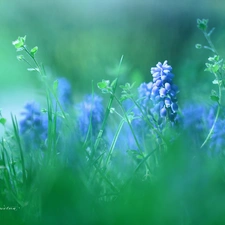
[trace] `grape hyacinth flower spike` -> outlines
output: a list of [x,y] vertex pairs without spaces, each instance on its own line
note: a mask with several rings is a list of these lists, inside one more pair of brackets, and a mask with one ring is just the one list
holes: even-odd
[[148,83],[149,84],[143,83],[139,88],[139,94],[141,98],[145,97],[141,104],[145,107],[146,107],[149,101],[153,103],[154,107],[150,110],[154,114],[158,114],[159,116],[159,121],[163,118],[168,118],[171,122],[175,122],[177,118],[177,113],[178,109],[177,98],[176,96],[179,91],[177,86],[173,84],[173,80],[174,74],[171,73],[172,69],[172,67],[166,63],[168,62],[164,60],[164,63],[158,62],[156,66],[151,68],[151,72],[153,79],[153,81]]
[[24,117],[19,122],[20,133],[25,141],[27,147],[30,147],[31,145],[36,148],[47,139],[48,126],[48,122],[47,117],[43,114],[42,114],[38,104],[34,102],[28,102],[24,107],[25,110],[20,114]]

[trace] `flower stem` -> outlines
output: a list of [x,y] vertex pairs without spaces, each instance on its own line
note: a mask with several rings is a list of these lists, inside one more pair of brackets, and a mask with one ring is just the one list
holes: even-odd
[[[208,141],[210,139],[213,132],[214,128],[219,116],[221,105],[221,101],[222,93],[221,95],[222,89],[221,91],[221,86],[222,85],[218,84],[219,98],[218,102],[218,106],[215,119],[214,120],[213,124],[205,140],[201,146],[200,148],[202,148]],[[218,78],[219,77],[215,74],[214,74],[216,78],[217,80]]]

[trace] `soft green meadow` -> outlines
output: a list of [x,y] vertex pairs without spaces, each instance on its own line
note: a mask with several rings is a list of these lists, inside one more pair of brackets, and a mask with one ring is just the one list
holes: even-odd
[[[178,40],[179,33],[161,32],[167,35],[168,46],[175,52],[168,51],[162,46],[166,46],[158,32],[147,42],[144,34],[132,31],[128,39],[125,38],[122,27],[131,30],[130,26],[126,27],[126,19],[119,12],[117,22],[121,22],[121,29],[117,30],[118,38],[130,41],[121,45],[111,40],[109,45],[105,45],[107,37],[101,26],[110,21],[103,21],[99,11],[111,14],[110,10],[102,3],[101,8],[93,10],[84,2],[76,12],[77,18],[84,18],[79,25],[71,21],[73,8],[77,3],[70,3],[71,9],[58,2],[54,9],[69,10],[56,26],[62,26],[59,43],[58,36],[49,41],[47,36],[40,37],[30,34],[11,38],[11,44],[1,44],[7,54],[13,57],[9,64],[14,77],[9,74],[2,81],[4,92],[8,100],[2,100],[0,115],[0,225],[49,225],[94,224],[98,225],[133,224],[213,225],[225,223],[225,110],[224,106],[225,66],[222,47],[218,40],[224,36],[213,27],[210,19],[197,19],[197,24],[191,24],[197,33],[188,41],[178,41],[179,46],[170,47]],[[141,7],[144,17],[147,12],[137,3],[137,10],[131,10],[134,25],[138,23],[135,12]],[[79,32],[71,38],[71,26],[75,24]],[[135,54],[139,52],[139,47],[145,52],[143,57],[135,59]],[[96,19],[103,22],[98,28],[91,28]],[[49,17],[50,28],[54,34],[54,21]],[[41,18],[32,19],[37,29]],[[42,4],[37,2],[36,9],[42,9]],[[90,33],[85,35],[85,26],[87,25]],[[149,50],[145,47],[147,43],[153,47]],[[50,51],[54,57],[46,59]],[[18,27],[23,18],[18,16]],[[25,12],[33,7],[28,4]],[[3,3],[3,8],[7,9],[7,3]],[[43,8],[43,19],[47,12]],[[109,37],[113,31],[107,29]],[[89,11],[90,17],[83,17]],[[120,3],[122,8],[129,5]],[[17,6],[20,13],[23,7]],[[52,6],[48,1],[46,8]],[[179,52],[184,59],[179,59]],[[75,50],[77,58],[73,58]],[[8,17],[4,14],[3,21]],[[38,14],[30,14],[34,17]]]

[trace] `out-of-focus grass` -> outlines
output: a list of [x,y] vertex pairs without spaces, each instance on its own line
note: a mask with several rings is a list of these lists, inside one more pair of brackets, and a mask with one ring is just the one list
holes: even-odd
[[[225,205],[224,200],[224,188],[225,184],[223,180],[223,160],[210,160],[206,157],[204,152],[200,152],[198,146],[190,145],[191,140],[187,139],[187,135],[184,135],[170,146],[167,153],[163,157],[160,169],[158,169],[157,176],[152,183],[139,177],[134,177],[132,181],[116,196],[99,197],[97,190],[86,184],[84,171],[80,170],[78,164],[72,169],[60,167],[60,164],[53,168],[47,167],[39,173],[36,185],[34,191],[35,195],[30,196],[29,200],[33,199],[40,203],[42,216],[37,220],[38,216],[32,201],[26,206],[14,214],[13,218],[11,217],[13,212],[5,212],[4,225],[8,222],[12,224],[20,224],[23,218],[27,220],[23,224],[56,224],[107,224],[107,225],[120,224],[198,224],[202,225],[221,224],[225,223],[225,218],[223,210]],[[23,217],[30,211],[31,213],[25,218]]]

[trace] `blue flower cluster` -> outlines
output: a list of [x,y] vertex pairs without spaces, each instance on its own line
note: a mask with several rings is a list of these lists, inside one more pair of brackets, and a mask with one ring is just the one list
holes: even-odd
[[34,102],[30,102],[25,105],[24,109],[25,109],[21,114],[23,118],[20,120],[19,125],[19,129],[21,134],[24,139],[26,144],[35,148],[36,147],[40,146],[40,143],[45,143],[43,142],[47,139],[48,125],[48,121],[47,116],[41,113],[40,108],[38,104]]
[[84,140],[88,132],[89,126],[90,123],[91,127],[91,135],[96,138],[100,128],[104,115],[104,109],[102,103],[102,98],[96,95],[86,95],[83,101],[75,106],[78,115],[77,120],[78,125],[82,141],[83,140]]
[[207,133],[206,131],[208,131],[211,127],[213,119],[213,118],[211,114],[213,113],[209,113],[207,105],[194,103],[189,104],[185,104],[182,108],[182,113],[181,126],[186,134],[192,138],[192,135],[195,134],[195,138],[191,141],[197,146],[201,146],[201,145],[206,137]]
[[[182,112],[183,116],[182,117],[182,126],[185,131],[190,133],[188,135],[192,136],[194,132],[194,135],[195,133],[194,140],[199,147],[202,144],[206,137],[213,124],[216,114],[216,110],[218,106],[214,105],[210,106],[204,104],[190,103],[192,104],[187,104],[183,107]],[[225,149],[225,112],[223,108],[221,110],[220,116],[215,125],[212,135],[210,139],[208,152],[206,153],[210,156],[214,156],[219,154],[223,152],[223,149]]]
[[[208,118],[208,111],[206,106],[202,104],[190,103],[192,104],[185,104],[185,105],[182,109],[182,115],[183,113],[182,122],[182,127],[186,130],[188,130],[192,132],[196,132],[199,134],[203,132],[205,131],[203,130],[208,130],[208,123],[212,124],[211,123],[211,115],[207,121],[207,125],[205,122],[205,118]],[[213,120],[213,117],[212,118]]]
[[[26,109],[20,114],[22,115],[22,119],[20,120],[19,125],[20,132],[24,140],[27,149],[32,148],[36,148],[40,147],[40,143],[44,143],[47,138],[48,130],[48,121],[47,114],[42,113],[38,104],[34,102],[30,102],[25,105],[24,109]],[[68,109],[72,104],[72,89],[70,84],[66,78],[60,77],[62,78],[58,78],[58,85],[57,96],[60,103],[64,110]],[[56,105],[56,102],[54,98],[52,99],[53,105]],[[58,120],[57,124],[59,125],[60,124],[61,120]],[[58,127],[57,129],[59,129],[59,126]]]
[[139,94],[140,98],[143,98],[142,103],[142,104],[145,108],[151,101],[154,105],[153,109],[151,109],[152,113],[156,113],[162,118],[168,117],[173,123],[176,119],[178,108],[177,102],[177,98],[176,96],[178,92],[178,90],[177,86],[173,84],[173,80],[174,74],[171,73],[172,69],[172,67],[167,64],[167,61],[163,62],[165,63],[158,62],[156,66],[151,68],[151,73],[153,78],[153,82],[145,83],[141,84],[139,88]]

